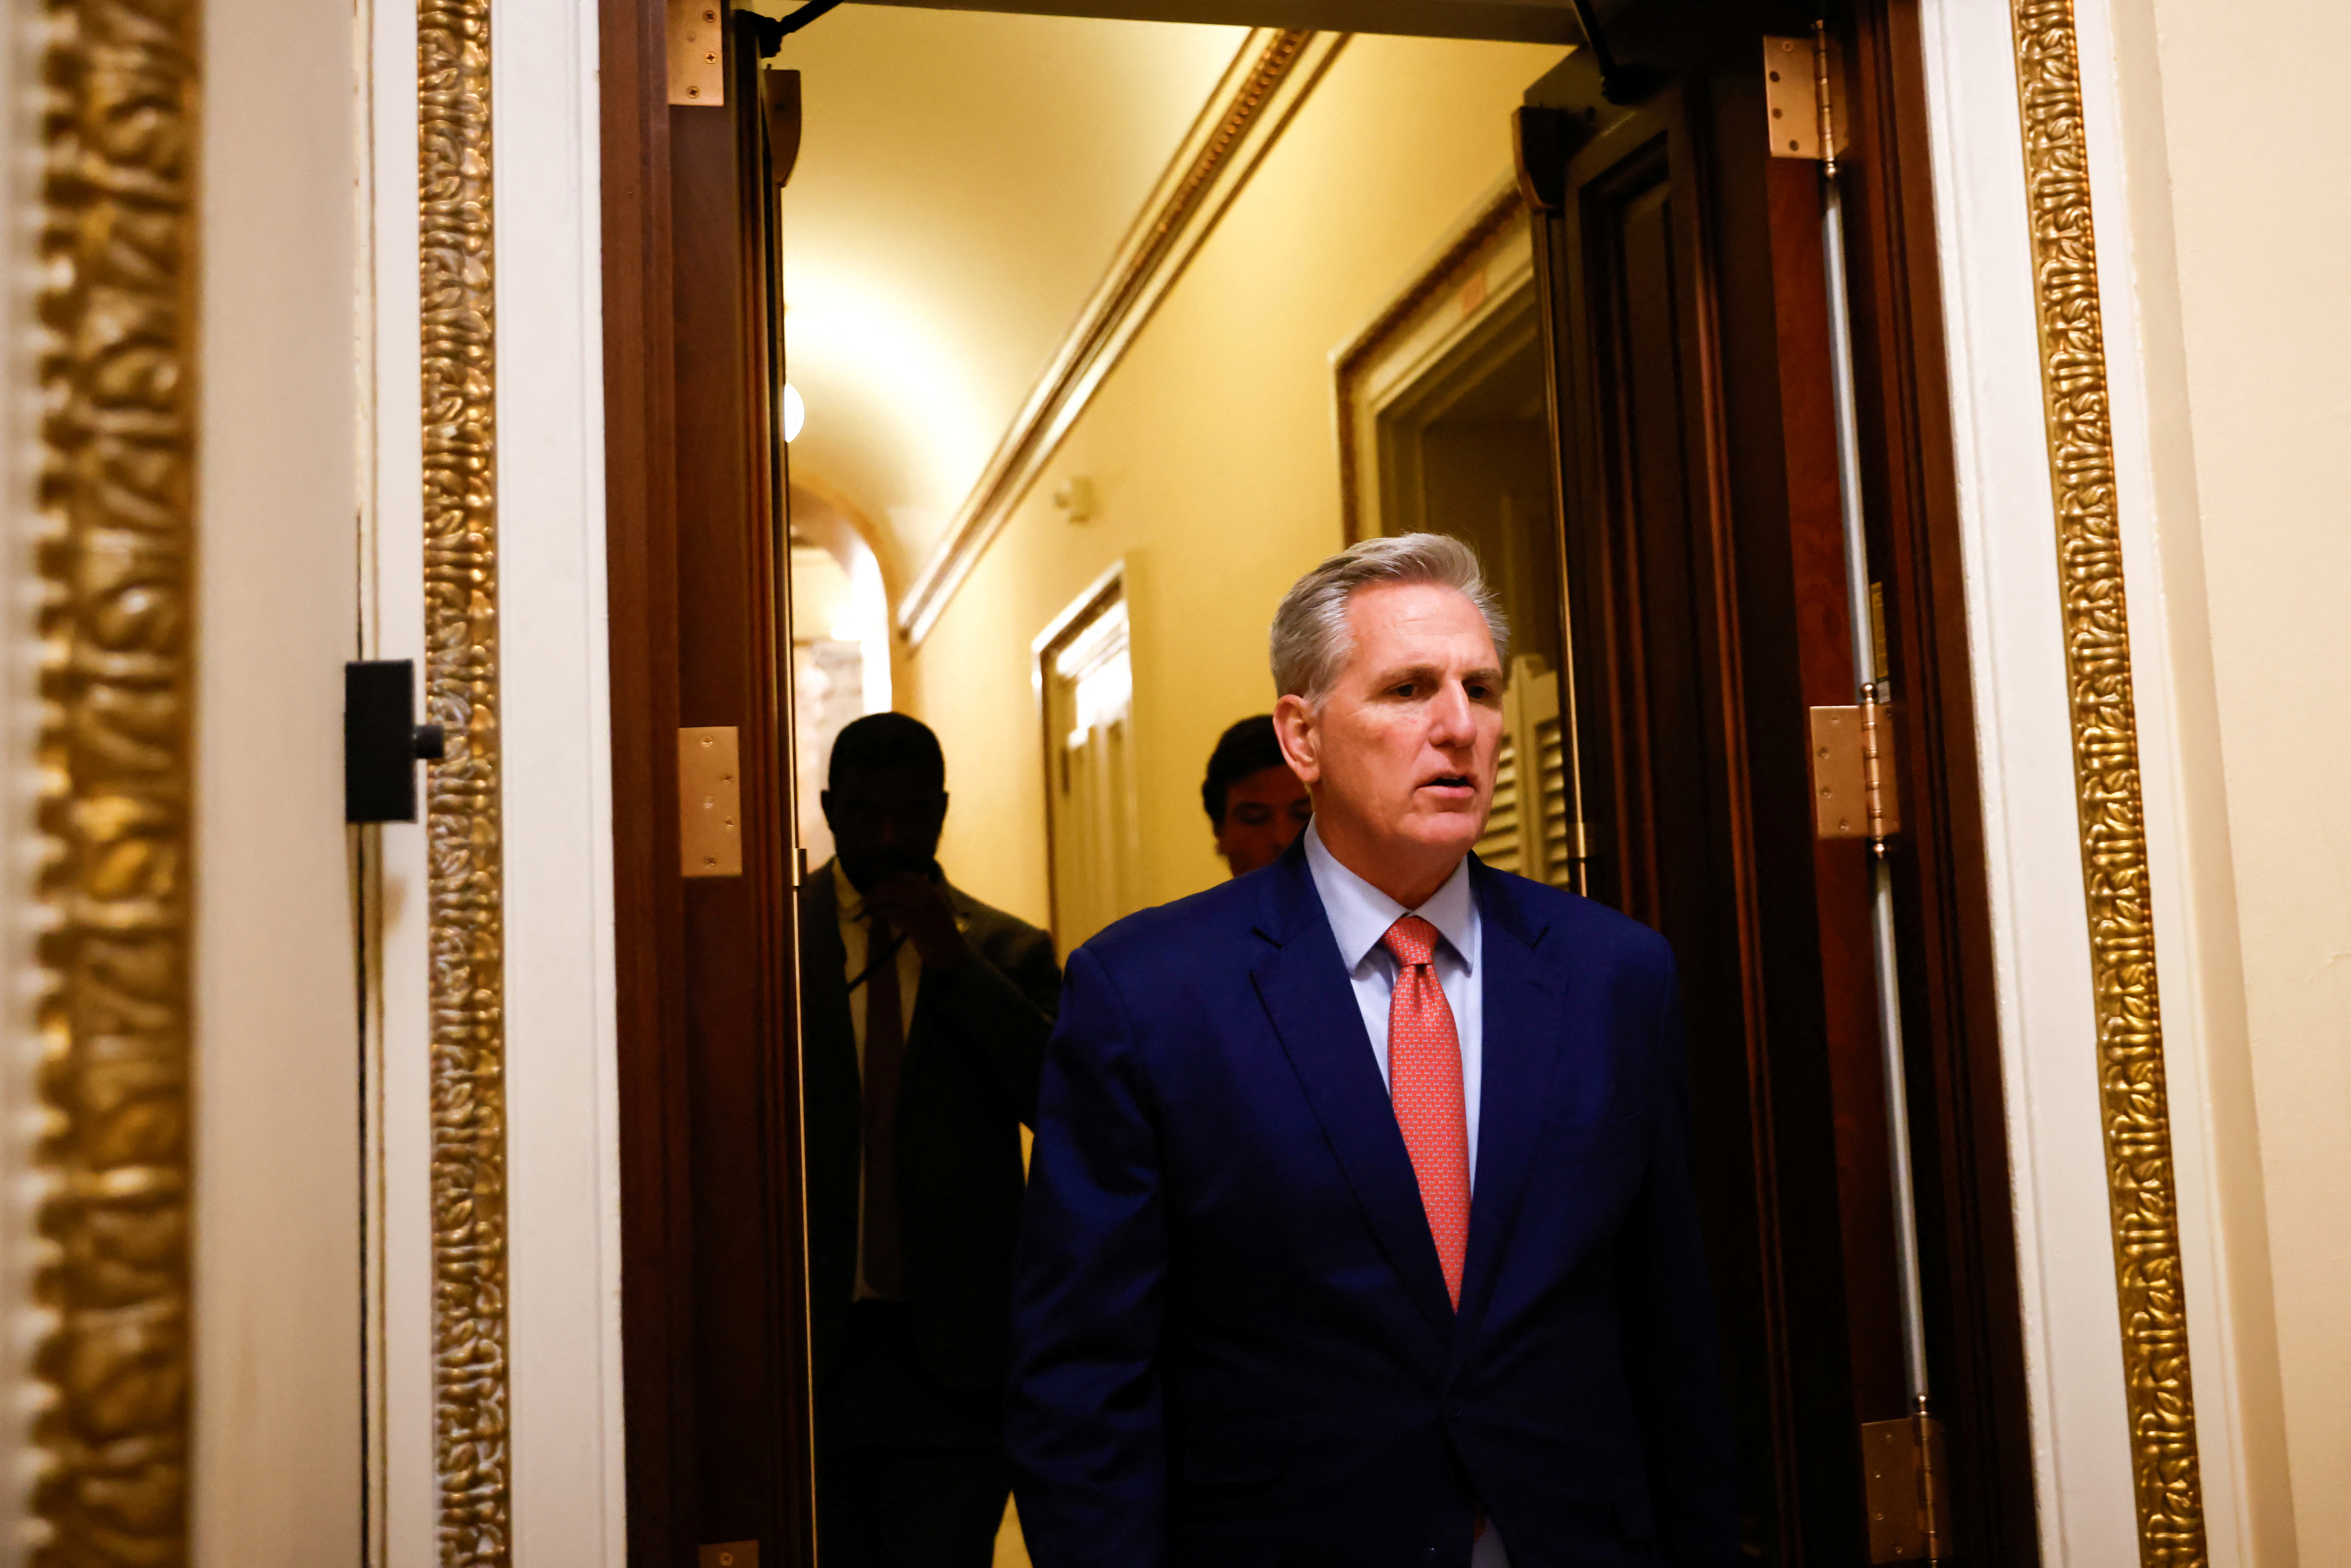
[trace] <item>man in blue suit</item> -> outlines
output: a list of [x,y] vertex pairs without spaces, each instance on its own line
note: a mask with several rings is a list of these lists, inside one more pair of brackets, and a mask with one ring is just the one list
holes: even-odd
[[1487,868],[1469,854],[1492,801],[1508,633],[1469,549],[1440,535],[1367,539],[1306,575],[1282,601],[1270,639],[1284,754],[1312,793],[1313,825],[1276,863],[1196,897],[1123,920],[1075,953],[1046,1065],[1016,1278],[1008,1433],[1022,1524],[1037,1568],[1541,1568],[1629,1563],[1713,1568],[1738,1561],[1732,1463],[1687,1162],[1681,1025],[1671,953],[1653,932],[1581,898]]

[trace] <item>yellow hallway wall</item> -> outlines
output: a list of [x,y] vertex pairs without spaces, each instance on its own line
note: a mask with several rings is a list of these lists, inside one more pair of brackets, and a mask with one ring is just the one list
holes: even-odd
[[[1361,36],[1350,41],[912,658],[904,707],[936,728],[947,754],[952,806],[940,856],[950,875],[974,894],[1041,925],[1049,918],[1042,736],[1029,649],[1034,636],[1112,565],[1126,561],[1144,899],[1161,903],[1209,886],[1222,875],[1197,791],[1214,739],[1231,720],[1271,706],[1265,638],[1272,610],[1289,582],[1342,543],[1332,360],[1510,172],[1510,115],[1527,86],[1562,57],[1557,47]],[[1093,518],[1073,525],[1050,500],[1067,477],[1083,475],[1097,492]]]

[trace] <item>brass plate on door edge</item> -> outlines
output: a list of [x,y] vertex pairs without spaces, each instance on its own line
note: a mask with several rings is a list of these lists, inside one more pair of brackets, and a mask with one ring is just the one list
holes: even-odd
[[686,878],[738,876],[743,871],[737,728],[730,726],[680,728],[678,743],[681,871]]
[[665,39],[667,102],[674,106],[723,107],[725,101],[724,31],[725,6],[721,0],[667,0]]

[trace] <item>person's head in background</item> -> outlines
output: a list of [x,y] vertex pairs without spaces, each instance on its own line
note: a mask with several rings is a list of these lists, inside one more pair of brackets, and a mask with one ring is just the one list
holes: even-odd
[[841,871],[862,894],[893,877],[910,874],[927,877],[932,873],[947,804],[942,749],[933,731],[915,718],[894,713],[866,715],[843,727],[833,746],[820,806],[833,833]]
[[1232,876],[1238,877],[1276,861],[1303,830],[1312,810],[1308,792],[1284,758],[1270,715],[1257,715],[1238,721],[1225,730],[1210,758],[1202,788],[1202,801],[1212,824],[1217,852],[1227,862]]

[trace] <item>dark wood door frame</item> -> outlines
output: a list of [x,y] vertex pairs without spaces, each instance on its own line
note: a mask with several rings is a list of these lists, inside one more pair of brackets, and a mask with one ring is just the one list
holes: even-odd
[[[632,1565],[691,1564],[701,1542],[757,1539],[770,1564],[810,1557],[804,1297],[800,1281],[779,512],[767,404],[776,367],[754,61],[730,58],[728,110],[666,102],[664,7],[648,0],[601,0],[605,378],[629,1552]],[[1855,147],[1846,171],[1873,560],[1886,584],[1889,641],[1903,701],[1902,783],[1910,830],[1897,864],[1932,1348],[1953,1448],[1961,1552],[1972,1562],[2037,1560],[1990,939],[1930,204],[1918,0],[1860,0],[1843,26]],[[1800,1017],[1832,1045],[1820,1062],[1777,1067],[1781,1136],[1827,1138],[1843,1163],[1789,1195],[1834,1223],[1771,1240],[1784,1261],[1834,1262],[1883,1207],[1882,1130],[1872,1144],[1874,1072],[1855,1043],[1835,914],[1852,870],[1781,829],[1758,829],[1788,810],[1788,728],[1844,676],[1834,664],[1729,647],[1691,650],[1738,674],[1706,721],[1711,759],[1700,759],[1741,797],[1716,800],[1717,852],[1755,862],[1798,888],[1801,920],[1775,905],[1714,912],[1727,950],[1759,956],[1775,941],[1813,954],[1814,979],[1770,998],[1773,1029]],[[1818,645],[1843,625],[1801,519],[1834,504],[1834,464],[1786,433],[1824,403],[1795,356],[1769,357],[1769,407],[1718,420],[1696,410],[1719,469],[1776,497],[1777,534],[1751,526],[1755,507],[1698,497],[1714,517],[1729,636]],[[1671,244],[1687,263],[1728,277],[1730,308],[1801,337],[1814,200],[1804,165],[1743,181],[1699,179]],[[1801,30],[1804,16],[1762,17],[1716,0],[1648,0],[1615,13],[1627,22],[1620,54],[1659,68],[1677,85],[1644,110],[1682,139],[1690,169],[1733,166],[1732,78],[1766,28]],[[675,733],[682,724],[734,724],[743,732],[747,875],[739,883],[687,883],[678,875]],[[1826,1295],[1796,1305],[1848,1322],[1854,1347],[1840,1367],[1781,1364],[1782,1422],[1812,1419],[1798,1408],[1809,1389],[1834,1387],[1837,1422],[1881,1396],[1885,1282],[1829,1268]],[[1771,236],[1763,257],[1726,257],[1718,239],[1728,222]],[[1708,352],[1739,355],[1721,321],[1693,319]],[[1776,428],[1761,470],[1739,418]],[[1844,1509],[1852,1476],[1803,1505]],[[1777,1174],[1768,1141],[1741,1155],[1759,1174]]]
[[1929,1350],[1956,1465],[1970,1491],[1959,1499],[1959,1549],[1973,1562],[2029,1564],[2040,1555],[2003,1083],[1959,524],[1935,232],[1925,55],[1917,0],[1872,0],[1841,30],[1856,136],[1844,176],[1871,555],[1886,585],[1890,666],[1899,674],[1901,787],[1911,830],[1896,865],[1914,1128],[1932,1130],[1917,1163],[1918,1202],[1926,1235],[1940,1242],[1924,1260]]
[[1576,56],[1539,87],[1525,118],[1532,176],[1557,355],[1555,397],[1592,890],[1674,941],[1688,1014],[1694,1148],[1743,1452],[1742,1519],[1749,1552],[1775,1563],[1860,1561],[1859,1425],[1886,1360],[1873,1326],[1886,1183],[1849,1176],[1835,1067],[1867,1060],[1869,974],[1835,936],[1841,915],[1867,916],[1849,866],[1817,852],[1803,787],[1803,706],[1844,698],[1842,597],[1807,594],[1823,540],[1834,566],[1839,521],[1823,295],[1791,218],[1817,174],[1725,146],[1727,130],[1744,121],[1736,65],[1686,65],[1637,107],[1609,105],[1593,62]]
[[[1811,837],[1804,708],[1855,700],[1828,369],[1818,166],[1767,156],[1759,39],[1765,29],[1805,32],[1802,15],[1655,30],[1630,58],[1667,84],[1635,107],[1610,103],[1588,58],[1575,56],[1532,95],[1521,151],[1554,322],[1564,525],[1593,892],[1668,932],[1683,955],[1693,1030],[1694,1108],[1721,1287],[1742,1301],[1724,1322],[1751,1465],[1747,1495],[1752,1549],[1782,1563],[1864,1561],[1857,1426],[1906,1415],[1864,845]],[[1882,582],[1898,706],[1907,830],[1894,847],[1910,1096],[1933,1380],[1950,1445],[1959,1552],[1968,1560],[2031,1563],[2038,1552],[1967,652],[1932,234],[1922,48],[1914,0],[1866,0],[1842,28],[1855,145],[1844,167],[1873,577]]]
[[[773,431],[772,203],[756,49],[728,29],[726,107],[668,105],[663,5],[606,0],[601,5],[607,470],[622,1207],[622,1341],[629,1561],[647,1567],[693,1564],[699,1545],[756,1541],[769,1563],[808,1561],[813,1534],[799,1167],[793,881],[782,461]],[[743,875],[685,879],[679,865],[678,729],[716,724],[739,731]]]
[[691,1234],[688,1184],[673,1179],[674,1152],[688,1141],[683,1053],[663,1048],[684,1035],[683,880],[676,875],[677,593],[674,322],[670,233],[671,116],[666,104],[665,11],[639,0],[600,0],[600,92],[610,687],[622,1214],[622,1348],[628,1559],[637,1568],[673,1565],[691,1482],[695,1408],[684,1366],[693,1306],[685,1271],[669,1265]]

